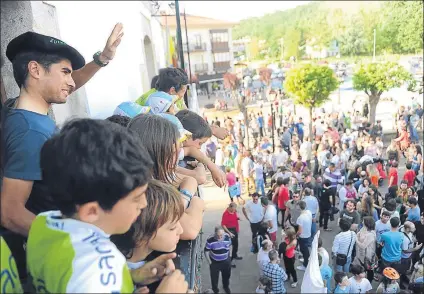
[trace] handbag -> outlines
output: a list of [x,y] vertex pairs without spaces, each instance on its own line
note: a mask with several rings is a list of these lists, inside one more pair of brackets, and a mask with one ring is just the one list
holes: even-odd
[[373,270],[378,267],[378,258],[376,254],[374,253],[372,258],[370,260],[367,256],[367,247],[365,250],[364,264],[361,265],[367,270]]
[[340,266],[344,266],[347,262],[347,255],[349,253],[351,245],[353,240],[353,236],[351,234],[351,238],[347,253],[347,254],[343,254],[337,253],[336,258],[336,265]]

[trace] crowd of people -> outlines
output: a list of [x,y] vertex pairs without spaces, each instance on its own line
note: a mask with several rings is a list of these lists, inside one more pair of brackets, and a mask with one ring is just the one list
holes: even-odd
[[[423,239],[422,230],[424,223],[423,167],[422,146],[416,130],[422,127],[422,106],[413,99],[410,107],[401,106],[396,117],[396,136],[391,141],[383,131],[381,121],[377,120],[375,124],[369,123],[369,111],[359,112],[322,113],[314,115],[312,131],[306,127],[301,117],[296,117],[292,111],[281,109],[282,100],[277,98],[275,102],[281,119],[273,120],[271,116],[264,116],[261,111],[248,113],[246,123],[241,119],[224,118],[223,123],[232,137],[226,140],[209,140],[203,150],[221,169],[226,171],[230,203],[216,232],[226,233],[236,246],[227,251],[233,263],[231,267],[236,267],[235,259],[239,258],[238,249],[239,218],[236,207],[240,204],[244,216],[249,221],[252,234],[251,252],[256,253],[260,276],[257,293],[286,293],[285,281],[291,279],[291,287],[297,287],[298,280],[296,271],[305,271],[309,263],[312,241],[318,229],[322,228],[326,232],[338,230],[330,248],[322,247],[321,233],[318,248],[321,275],[328,293],[362,293],[375,291],[379,293],[396,293],[409,290],[416,292],[422,290]],[[273,127],[280,141],[273,148],[269,136]],[[213,292],[218,293],[218,279],[212,278]],[[225,275],[224,288],[228,294],[229,275]],[[250,134],[252,149],[246,147],[248,132]],[[217,117],[210,123],[221,127],[221,121]],[[281,244],[276,237],[280,229],[282,233]],[[376,288],[371,287],[374,280],[380,282]],[[295,260],[301,263],[295,268]],[[398,170],[404,166],[404,173]]]

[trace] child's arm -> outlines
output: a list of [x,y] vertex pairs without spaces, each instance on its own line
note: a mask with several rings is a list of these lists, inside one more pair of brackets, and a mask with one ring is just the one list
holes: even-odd
[[206,180],[206,173],[205,168],[203,164],[199,164],[195,169],[191,170],[186,168],[180,167],[179,166],[176,168],[176,172],[179,177],[189,176],[194,178],[197,180],[197,184],[200,185],[205,184]]
[[180,220],[181,225],[183,229],[183,233],[180,235],[181,240],[194,240],[199,233],[202,227],[203,216],[204,206],[204,201],[199,197],[195,196],[190,200],[190,205],[185,211]]
[[184,151],[186,156],[189,156],[194,158],[200,162],[206,165],[207,167],[210,171],[213,179],[215,183],[218,187],[222,187],[225,185],[226,181],[226,177],[224,172],[216,165],[204,154],[198,149],[194,147],[184,147]]

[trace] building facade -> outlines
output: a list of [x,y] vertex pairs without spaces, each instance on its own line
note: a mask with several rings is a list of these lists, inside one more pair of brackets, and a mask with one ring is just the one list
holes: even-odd
[[132,101],[136,99],[144,92],[150,89],[150,82],[153,76],[157,74],[158,70],[166,65],[166,57],[165,43],[159,18],[151,16],[153,10],[149,1],[115,1],[107,2],[85,1],[1,1],[1,56],[2,100],[18,96],[19,92],[13,77],[12,65],[5,56],[6,48],[11,39],[27,31],[31,31],[59,38],[77,49],[84,57],[87,63],[91,61],[94,53],[103,50],[107,39],[116,23],[123,22],[125,34],[114,59],[107,67],[101,70],[83,87],[70,96],[67,103],[62,105],[52,105],[52,115],[59,125],[72,116],[88,116],[100,118],[104,118],[112,114],[116,106],[123,101]]
[[[186,33],[184,16],[181,14],[181,25],[185,67],[187,71],[191,70],[191,73],[196,75],[201,87],[208,86],[210,93],[212,90],[212,82],[223,81],[223,74],[232,70],[234,63],[232,39],[232,28],[236,23],[218,20],[205,17],[190,15],[186,14],[187,32],[188,39]],[[165,32],[175,39],[176,33],[176,21],[175,16],[162,16],[162,25]]]

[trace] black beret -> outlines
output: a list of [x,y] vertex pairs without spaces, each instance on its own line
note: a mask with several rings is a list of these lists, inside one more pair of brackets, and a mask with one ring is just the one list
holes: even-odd
[[67,59],[71,62],[73,70],[77,70],[81,68],[85,65],[85,60],[83,56],[74,48],[68,45],[64,42],[56,38],[40,34],[33,32],[27,32],[18,36],[9,42],[6,51],[6,55],[8,59],[12,62],[16,55],[22,52],[37,52],[54,54],[63,57]]

